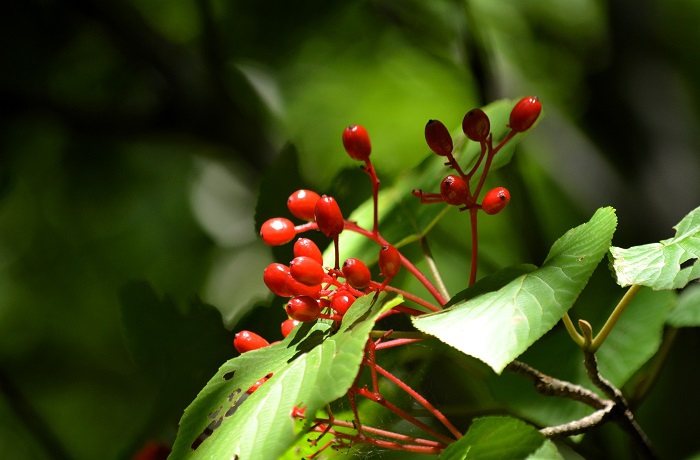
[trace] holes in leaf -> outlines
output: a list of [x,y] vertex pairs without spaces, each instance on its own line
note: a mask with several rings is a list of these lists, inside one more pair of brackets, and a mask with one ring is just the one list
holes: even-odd
[[698,260],[698,258],[690,258],[680,263],[680,269],[682,270],[688,268],[693,267]]
[[223,380],[228,381],[232,379],[235,373],[235,370],[231,370],[233,371],[228,372],[223,375]]

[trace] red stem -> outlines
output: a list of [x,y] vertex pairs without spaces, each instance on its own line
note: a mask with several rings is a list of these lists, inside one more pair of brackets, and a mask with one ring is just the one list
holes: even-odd
[[373,198],[373,203],[374,207],[373,212],[373,235],[378,235],[378,196],[380,181],[372,164],[369,158],[366,160],[366,164],[363,170],[369,175],[372,182]]
[[[413,437],[368,426],[364,426],[364,428],[367,433],[388,438],[428,446],[444,449],[445,444],[436,441]],[[331,423],[334,425],[345,428],[355,428],[351,423],[335,419],[331,420],[323,419],[317,419],[318,422],[323,423]],[[340,434],[347,435],[346,433],[337,432],[333,434]]]
[[401,294],[404,298],[413,302],[429,310],[434,311],[440,311],[441,308],[430,303],[412,294],[397,288],[387,285],[380,284],[372,281],[370,286],[376,289],[387,291],[395,292]]

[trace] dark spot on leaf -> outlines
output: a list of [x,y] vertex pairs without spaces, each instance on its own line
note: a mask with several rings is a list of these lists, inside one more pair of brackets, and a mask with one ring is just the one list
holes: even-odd
[[234,377],[235,371],[236,370],[228,372],[222,376],[225,381],[227,381]]
[[219,408],[208,415],[208,418],[213,420],[217,418],[223,406],[220,406]]

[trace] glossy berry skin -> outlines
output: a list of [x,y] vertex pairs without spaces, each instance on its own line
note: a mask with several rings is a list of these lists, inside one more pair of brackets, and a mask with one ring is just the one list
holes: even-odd
[[314,212],[316,203],[320,197],[316,192],[310,190],[300,189],[291,194],[287,201],[287,205],[290,212],[297,218],[308,221],[313,221],[315,218]]
[[257,381],[246,391],[249,395],[256,391],[258,388],[268,380],[268,379],[267,375]]
[[288,276],[290,271],[289,267],[279,263],[272,263],[265,268],[263,275],[263,281],[270,291],[279,296],[284,297],[291,297],[292,295],[286,285]]
[[429,120],[425,127],[425,138],[428,145],[431,150],[438,155],[443,156],[451,155],[453,148],[453,142],[450,133],[443,123],[437,120]]
[[260,234],[265,243],[270,246],[277,246],[285,244],[291,241],[296,235],[293,222],[285,218],[278,217],[267,220],[261,227]]
[[361,260],[354,258],[348,258],[343,264],[341,270],[348,284],[354,288],[359,290],[363,290],[369,286],[371,279],[371,273],[367,266]]
[[290,264],[290,274],[298,281],[309,286],[314,286],[320,284],[326,276],[326,273],[322,265],[312,258],[304,256],[300,256],[293,259]]
[[286,306],[287,315],[291,318],[303,322],[308,322],[316,320],[321,312],[321,308],[319,304],[314,298],[307,296],[300,296],[290,299]]
[[542,107],[537,97],[529,96],[522,99],[515,105],[510,114],[509,127],[516,132],[523,132],[529,129],[535,122],[541,113]]
[[340,234],[344,227],[344,219],[341,211],[335,199],[332,197],[324,195],[318,201],[315,208],[315,217],[320,231],[329,238],[334,238]]
[[287,319],[281,323],[281,331],[282,335],[286,338],[300,322],[297,320],[291,319]]
[[317,297],[322,288],[322,284],[312,285],[314,286],[307,285],[295,279],[290,273],[287,277],[286,282],[286,286],[290,293],[294,296],[302,296],[300,295],[309,296],[315,298]]
[[269,346],[269,342],[259,335],[250,331],[244,330],[237,333],[234,337],[233,345],[239,353],[243,353],[265,347]]
[[380,249],[379,256],[379,265],[382,275],[387,278],[393,278],[398,273],[401,266],[401,260],[399,251],[393,245],[385,245]]
[[316,261],[320,264],[323,264],[323,257],[321,252],[317,245],[311,240],[307,238],[299,238],[294,244],[293,248],[294,256],[297,257],[303,256],[308,257]]
[[498,213],[504,209],[510,200],[510,193],[505,187],[497,187],[487,192],[482,201],[482,210],[487,214],[492,215]]
[[360,125],[350,125],[343,131],[342,138],[343,146],[350,157],[359,161],[366,161],[369,159],[371,152],[371,145],[368,133],[365,128]]
[[463,131],[468,138],[473,141],[481,142],[486,140],[490,132],[490,120],[484,111],[477,108],[469,111],[462,120],[462,127]]
[[355,301],[356,297],[349,292],[344,290],[341,290],[336,293],[331,300],[330,307],[340,315],[344,315],[350,307]]
[[441,196],[447,204],[459,206],[466,204],[468,197],[468,187],[465,181],[460,176],[454,175],[449,175],[441,182],[440,189]]

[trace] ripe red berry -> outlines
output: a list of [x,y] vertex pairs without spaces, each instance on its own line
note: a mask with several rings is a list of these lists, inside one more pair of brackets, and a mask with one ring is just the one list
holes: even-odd
[[424,133],[426,141],[430,149],[435,153],[441,156],[446,156],[452,153],[453,147],[453,142],[450,133],[443,123],[437,120],[429,120],[426,125]]
[[440,192],[443,199],[449,204],[458,206],[466,204],[467,200],[469,196],[468,187],[465,181],[460,176],[454,175],[449,175],[442,180],[440,187]]
[[315,219],[314,212],[316,203],[320,197],[316,192],[310,190],[300,189],[290,195],[287,201],[287,205],[290,212],[296,217],[303,220],[312,221]]
[[398,272],[401,266],[401,260],[399,251],[393,245],[385,245],[380,249],[379,256],[379,267],[383,276],[389,278],[393,278]]
[[368,161],[371,151],[371,143],[367,132],[364,127],[357,125],[349,125],[343,132],[342,137],[342,141],[345,149],[351,158],[360,161]]
[[315,260],[320,264],[323,264],[323,257],[321,252],[317,245],[311,240],[307,238],[299,238],[294,244],[293,251],[295,257],[304,256],[309,257]]
[[287,277],[286,282],[286,286],[290,293],[294,296],[298,296],[302,295],[309,296],[315,298],[317,297],[322,288],[322,284],[312,285],[314,286],[307,285],[295,279],[290,273]]
[[267,220],[261,227],[260,234],[267,245],[274,246],[278,246],[286,243],[290,241],[295,237],[296,233],[293,222],[288,219],[279,217]]
[[290,264],[290,274],[298,281],[309,286],[314,286],[320,284],[326,276],[326,273],[322,265],[312,258],[304,256],[299,256],[292,260]]
[[245,330],[237,333],[234,337],[233,345],[239,353],[243,353],[265,347],[269,346],[269,342],[259,335],[250,331]]
[[344,290],[340,290],[332,298],[330,303],[330,307],[334,310],[340,315],[344,315],[350,307],[355,301],[356,297],[349,292]]
[[361,260],[354,258],[348,258],[343,264],[341,270],[348,284],[354,288],[359,290],[363,290],[369,286],[371,279],[371,274],[367,266]]
[[290,318],[303,322],[308,322],[316,320],[321,312],[321,308],[318,302],[312,297],[302,295],[302,296],[295,297],[289,300],[286,306],[286,312]]
[[516,132],[523,132],[529,129],[535,122],[541,113],[542,107],[537,97],[529,96],[522,99],[515,105],[510,114],[509,127]]
[[267,376],[264,377],[258,380],[246,391],[249,395],[253,393],[255,391],[263,384],[268,380]]
[[505,187],[497,187],[487,192],[482,201],[482,210],[489,215],[497,214],[505,208],[510,199],[510,193]]
[[287,319],[281,323],[281,331],[282,335],[286,338],[293,330],[299,323],[299,321],[297,320],[291,319]]
[[315,215],[319,230],[330,238],[334,238],[340,234],[344,227],[344,220],[340,209],[335,199],[332,197],[324,195],[318,201],[315,208]]
[[286,285],[287,281],[287,277],[290,271],[289,267],[279,263],[272,263],[264,270],[263,279],[266,286],[275,294],[282,297],[289,297],[292,295]]
[[467,112],[462,122],[462,128],[464,133],[470,140],[478,142],[485,141],[490,133],[490,120],[483,110],[476,108]]

